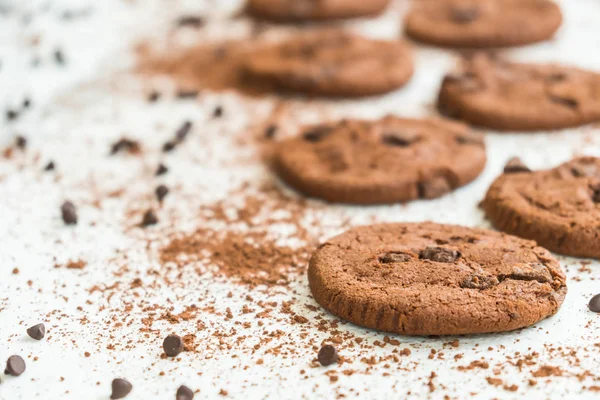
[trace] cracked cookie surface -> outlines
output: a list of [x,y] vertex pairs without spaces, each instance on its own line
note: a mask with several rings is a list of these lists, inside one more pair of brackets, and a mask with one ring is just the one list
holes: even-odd
[[572,256],[600,258],[600,249],[597,245],[600,239],[600,158],[590,157],[578,157],[549,170],[531,171],[527,168],[514,168],[515,161],[511,160],[505,169],[505,173],[498,177],[490,187],[482,204],[487,217],[500,230],[533,240],[552,251]]
[[326,96],[345,96],[354,97],[381,94],[394,90],[402,86],[411,78],[413,71],[412,55],[408,45],[400,41],[388,41],[371,39],[334,29],[328,29],[298,34],[282,42],[266,46],[250,54],[245,61],[243,68],[246,79],[265,84],[279,90]]
[[486,163],[486,157],[483,137],[471,131],[464,125],[449,121],[404,119],[392,116],[375,121],[345,120],[333,124],[304,127],[300,136],[284,140],[277,145],[273,163],[276,173],[287,183],[302,193],[329,201],[358,204],[378,204],[408,201],[423,198],[429,199],[439,197],[473,180],[480,174]]
[[251,15],[262,18],[279,21],[299,21],[322,20],[340,19],[362,17],[374,16],[384,11],[390,0],[371,0],[367,1],[361,0],[249,0],[247,4],[248,11]]
[[455,0],[425,1],[415,2],[413,9],[407,15],[405,22],[406,35],[416,40],[440,46],[469,48],[500,47],[523,45],[550,39],[562,24],[562,15],[559,7],[554,2],[547,0]]
[[464,59],[459,72],[445,76],[440,91],[438,101],[438,108],[442,114],[476,125],[501,130],[515,130],[519,131],[552,130],[578,126],[600,120],[600,74],[593,72],[564,66],[549,64],[524,64],[507,62],[479,52],[469,59]]
[[416,223],[379,224],[354,228],[323,243],[311,258],[308,273],[310,287],[316,301],[333,314],[361,326],[391,332],[410,335],[446,335],[483,333],[508,331],[529,326],[557,312],[567,292],[566,278],[559,264],[550,253],[533,242],[493,231],[425,222]]

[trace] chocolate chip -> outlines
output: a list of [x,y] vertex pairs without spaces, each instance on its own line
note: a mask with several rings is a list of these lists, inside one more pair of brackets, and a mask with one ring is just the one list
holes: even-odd
[[49,161],[44,168],[44,171],[51,171],[55,169],[55,163],[53,161]]
[[595,183],[597,184],[592,184],[591,183],[590,188],[592,191],[592,201],[596,203],[600,203],[600,183]]
[[14,355],[9,357],[6,363],[5,373],[6,375],[19,376],[26,370],[26,366],[23,358],[17,355]]
[[222,105],[221,107],[220,105],[216,107],[213,112],[213,117],[217,118],[221,118],[219,117],[223,116],[224,111]]
[[176,395],[176,400],[193,400],[194,396],[194,392],[189,388],[184,385],[183,385],[178,388]]
[[116,142],[112,144],[110,154],[114,155],[119,152],[124,151],[131,153],[139,153],[141,148],[139,142],[126,138],[121,138]]
[[182,142],[188,135],[191,130],[192,126],[192,122],[190,121],[185,121],[180,128],[176,131],[175,136],[176,143],[177,142]]
[[184,343],[181,337],[174,334],[170,334],[164,339],[163,344],[163,348],[166,355],[170,357],[174,357],[180,354],[184,349]]
[[64,55],[61,49],[57,49],[56,51],[55,49],[54,56],[55,62],[60,65],[64,65],[66,63]]
[[162,202],[163,200],[169,192],[169,189],[164,185],[159,185],[155,190],[155,194],[159,202]]
[[401,253],[391,252],[379,257],[379,261],[383,263],[396,263],[405,262],[410,260],[413,258],[409,255],[404,253]]
[[506,174],[516,173],[527,172],[531,172],[531,169],[530,169],[523,163],[521,159],[517,157],[512,157],[514,158],[509,159],[504,168],[503,172]]
[[18,118],[19,114],[17,111],[13,110],[7,110],[6,113],[6,118],[9,122],[10,121],[14,120]]
[[157,102],[160,98],[161,94],[155,90],[148,95],[148,102],[153,103]]
[[460,285],[461,288],[475,289],[484,290],[499,284],[499,281],[496,276],[479,274],[474,274],[469,276],[462,281]]
[[402,147],[406,147],[419,140],[419,135],[403,132],[392,132],[390,133],[386,133],[382,135],[382,142],[387,145],[394,146]]
[[443,177],[433,177],[426,181],[420,183],[418,188],[420,197],[426,199],[431,199],[439,197],[451,191],[451,186],[447,179]]
[[72,225],[77,224],[78,219],[75,205],[70,201],[66,201],[62,204],[61,208],[62,218],[65,224],[68,225]]
[[304,133],[303,136],[304,140],[308,141],[309,142],[318,142],[320,141],[328,135],[331,131],[332,130],[328,127],[322,126],[324,127],[314,127],[310,130]]
[[529,264],[524,264],[518,265],[514,267],[510,274],[500,276],[501,280],[505,279],[509,279],[527,281],[537,281],[541,283],[551,283],[553,280],[553,278],[547,267],[543,264],[539,263],[533,263]]
[[579,104],[578,100],[571,98],[562,97],[554,95],[549,95],[549,99],[553,102],[573,109],[577,108]]
[[24,98],[22,105],[23,108],[26,109],[30,107],[31,105],[31,101],[28,97]]
[[27,146],[27,140],[25,137],[21,136],[17,136],[15,140],[15,143],[16,147],[22,150],[24,150]]
[[276,134],[278,129],[277,125],[272,124],[267,127],[264,134],[266,139],[272,139],[274,138]]
[[457,260],[461,255],[459,251],[444,248],[440,247],[427,247],[426,249],[422,250],[420,254],[420,258],[430,260],[436,262],[447,263],[451,263]]
[[113,380],[111,386],[112,392],[110,398],[111,400],[121,399],[127,396],[131,392],[132,388],[132,384],[127,381],[128,380],[118,378]]
[[318,351],[318,360],[322,366],[328,366],[337,362],[338,358],[337,350],[334,346],[330,345],[325,345]]
[[194,90],[179,90],[177,93],[177,98],[182,99],[192,99],[197,97],[198,95],[198,91]]
[[180,27],[186,27],[199,28],[203,26],[205,22],[203,18],[198,16],[193,16],[189,15],[191,16],[184,16],[180,17],[177,21],[177,25]]
[[45,325],[42,323],[33,326],[27,329],[27,334],[32,338],[36,340],[40,340],[44,338],[46,331]]
[[169,152],[176,148],[176,142],[172,141],[168,141],[164,143],[162,148],[163,152]]
[[158,167],[156,171],[155,175],[158,176],[165,174],[168,172],[168,167],[161,163]]
[[597,294],[591,298],[588,304],[588,306],[589,310],[596,313],[600,313],[600,294]]
[[475,5],[456,5],[450,9],[450,14],[452,21],[461,24],[467,24],[472,22],[476,20],[480,15],[480,9]]
[[154,225],[158,223],[158,219],[153,210],[151,209],[147,211],[146,212],[142,219],[141,226],[145,227],[147,226]]

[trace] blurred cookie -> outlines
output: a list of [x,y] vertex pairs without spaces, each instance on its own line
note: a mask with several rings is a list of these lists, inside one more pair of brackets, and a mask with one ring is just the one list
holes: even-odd
[[309,263],[308,275],[311,292],[318,303],[334,315],[364,327],[408,335],[456,335],[508,331],[529,326],[557,312],[567,292],[566,278],[559,264],[548,251],[529,241],[492,231],[426,222],[417,223],[380,224],[355,228],[327,241],[316,250]]
[[547,40],[552,37],[562,23],[562,15],[559,7],[553,2],[549,0],[438,0],[434,1],[417,1],[412,9],[407,15],[405,22],[405,30],[407,35],[415,40],[440,46],[471,48],[516,46]]
[[473,180],[480,174],[486,163],[485,148],[483,138],[472,132],[464,125],[446,121],[405,119],[389,116],[377,121],[342,121],[334,124],[305,127],[299,137],[291,138],[278,143],[274,158],[274,167],[277,174],[288,184],[304,194],[334,202],[361,204],[377,204],[409,201],[421,198],[429,199],[439,197]]
[[277,0],[248,0],[247,7],[248,12],[256,17],[280,21],[298,21],[339,19],[374,16],[384,11],[390,0]]
[[507,166],[504,173],[491,185],[482,204],[487,217],[500,230],[526,238],[535,240],[541,245],[552,251],[572,256],[600,258],[600,249],[598,245],[600,218],[600,158],[590,157],[579,157],[548,170],[533,171],[513,160]]
[[559,129],[578,126],[600,120],[600,74],[593,72],[570,67],[548,64],[525,64],[508,62],[480,53],[464,61],[460,71],[446,76],[443,81],[438,100],[438,108],[444,115],[476,125],[499,130],[515,130],[526,131]]
[[387,41],[370,39],[336,30],[320,30],[313,32],[299,34],[282,42],[265,47],[250,54],[244,64],[245,79],[271,85],[276,89],[317,95],[336,96],[364,96],[385,93],[403,86],[412,76],[413,68],[412,55],[407,45],[399,41]]

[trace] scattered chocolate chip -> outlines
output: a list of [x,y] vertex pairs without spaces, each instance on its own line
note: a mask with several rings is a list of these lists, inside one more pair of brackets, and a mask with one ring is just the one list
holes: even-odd
[[497,277],[490,275],[474,274],[469,276],[462,281],[460,285],[461,288],[465,288],[474,289],[484,290],[499,284]]
[[159,202],[162,202],[163,200],[169,192],[169,189],[164,185],[159,185],[155,190],[155,194]]
[[53,161],[49,161],[44,168],[44,171],[51,171],[55,169],[55,163]]
[[154,225],[158,223],[158,219],[153,210],[151,209],[147,211],[146,212],[142,219],[141,226],[145,227],[147,226]]
[[563,97],[561,97],[554,95],[550,95],[549,98],[552,102],[571,108],[577,108],[579,104],[579,102],[575,99]]
[[591,298],[588,304],[588,306],[589,310],[596,313],[600,313],[600,294],[597,294]]
[[277,125],[271,124],[265,130],[265,131],[264,135],[266,139],[272,139],[274,138],[276,134],[278,129]]
[[324,127],[314,127],[310,130],[304,133],[303,136],[304,140],[311,142],[318,142],[320,141],[328,135],[331,131],[332,130],[328,127],[322,126]]
[[176,142],[172,141],[168,141],[164,143],[162,148],[163,152],[169,152],[173,150],[176,146]]
[[409,255],[404,253],[399,253],[391,252],[379,257],[379,261],[383,263],[394,263],[405,262],[410,260],[413,258]]
[[6,363],[5,374],[13,376],[19,376],[26,370],[26,366],[23,358],[17,355],[14,355],[9,357]]
[[512,157],[514,158],[509,159],[504,168],[504,173],[507,174],[514,173],[527,172],[531,172],[531,169],[530,169],[523,163],[521,159],[517,157]]
[[174,334],[170,334],[164,339],[163,344],[163,348],[166,355],[170,357],[174,357],[180,354],[184,349],[184,344],[183,339],[179,336]]
[[420,183],[418,189],[420,198],[431,199],[439,197],[445,194],[450,192],[452,188],[450,184],[446,178],[439,176],[441,177],[433,177],[426,181]]
[[119,152],[124,151],[134,154],[140,152],[141,148],[139,142],[126,138],[121,138],[116,142],[112,144],[110,154],[114,155]]
[[75,205],[70,201],[66,201],[62,204],[61,208],[62,218],[65,224],[70,225],[71,225],[77,224],[78,219]]
[[6,117],[7,121],[12,121],[18,118],[19,114],[17,111],[13,110],[7,110],[6,113]]
[[25,137],[21,136],[17,136],[15,140],[15,143],[16,147],[22,150],[24,150],[27,146],[27,140]]
[[23,108],[26,109],[30,107],[31,105],[31,101],[28,97],[24,98],[22,105]]
[[198,95],[198,91],[196,90],[179,90],[177,93],[177,98],[182,99],[193,99],[197,97]]
[[338,358],[337,350],[334,346],[330,345],[325,345],[318,351],[318,360],[322,366],[328,366],[337,362]]
[[385,133],[382,137],[383,143],[391,146],[406,147],[419,140],[419,135],[403,132],[394,132],[392,133]]
[[184,385],[183,385],[178,388],[176,395],[176,400],[193,400],[194,396],[194,392],[189,388]]
[[219,106],[216,107],[213,112],[213,117],[218,118],[219,118],[223,115],[224,111],[223,107],[219,105]]
[[600,183],[595,183],[597,184],[592,184],[591,183],[590,188],[592,191],[592,201],[596,203],[600,203]]
[[54,59],[56,63],[60,65],[64,65],[66,63],[64,55],[61,49],[57,49],[54,53]]
[[42,323],[33,326],[27,329],[27,334],[32,338],[36,340],[40,340],[44,338],[46,331],[45,325]]
[[180,27],[187,27],[198,28],[202,27],[205,23],[204,19],[201,17],[197,16],[193,16],[189,15],[191,16],[184,16],[180,17],[177,21],[177,25]]
[[111,385],[112,391],[110,398],[111,400],[121,399],[127,396],[131,392],[132,388],[132,384],[127,381],[128,380],[118,378],[113,380]]
[[158,176],[165,174],[168,172],[168,167],[161,163],[157,168],[155,175]]
[[474,5],[457,5],[451,8],[450,13],[452,21],[461,24],[466,24],[470,23],[474,21],[478,18],[480,14],[480,10],[478,6]]
[[160,98],[161,94],[160,93],[156,91],[152,91],[148,96],[147,100],[149,101],[147,102],[153,103],[157,102]]
[[420,258],[430,260],[436,262],[447,263],[451,263],[457,260],[461,255],[459,251],[444,248],[440,247],[427,247],[426,249],[422,250],[420,254]]
[[192,126],[192,122],[190,121],[185,121],[180,128],[176,131],[175,136],[175,141],[179,143],[183,141],[187,136],[191,130]]

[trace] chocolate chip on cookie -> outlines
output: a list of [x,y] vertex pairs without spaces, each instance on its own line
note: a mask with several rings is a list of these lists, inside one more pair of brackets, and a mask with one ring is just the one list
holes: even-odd
[[286,139],[279,143],[274,151],[273,167],[282,180],[304,194],[334,202],[361,204],[376,204],[408,201],[420,198],[430,199],[439,197],[474,180],[482,170],[486,161],[484,142],[464,125],[448,121],[403,119],[390,116],[376,121],[349,120],[331,124],[305,127],[299,137]]
[[470,48],[501,47],[523,45],[546,40],[552,37],[562,23],[562,15],[560,9],[556,4],[549,0],[441,0],[433,2],[415,2],[412,10],[407,14],[405,22],[405,30],[407,35],[415,40],[440,46]]
[[[564,66],[549,64],[525,64],[508,62],[479,53],[464,59],[460,68],[462,72],[452,74],[443,80],[438,99],[438,108],[443,114],[472,124],[500,130],[534,131],[539,130],[551,130],[577,126],[600,120],[600,74],[593,72]],[[469,87],[477,87],[479,90],[465,90],[466,81]],[[454,76],[468,76],[469,78],[458,79]]]
[[517,157],[512,157],[514,158],[509,159],[505,166],[503,171],[505,174],[512,173],[527,172],[531,172],[531,170],[523,163],[521,159]]
[[529,326],[557,312],[567,292],[566,278],[557,260],[546,250],[529,241],[494,231],[425,222],[385,224],[357,227],[329,240],[314,253],[309,264],[308,275],[311,292],[318,303],[334,315],[364,327],[409,335],[450,335],[508,331]]
[[249,13],[255,17],[279,21],[294,21],[325,20],[351,18],[374,16],[384,11],[388,4],[389,0],[317,0],[249,0],[247,4],[247,9]]
[[537,241],[541,245],[552,251],[572,256],[600,258],[600,250],[597,245],[597,231],[600,224],[600,158],[590,157],[579,157],[551,169],[522,173],[503,174],[491,185],[482,203],[482,207],[488,219],[499,229],[512,234]]
[[301,33],[279,43],[267,45],[248,55],[243,65],[243,69],[246,79],[280,90],[317,95],[354,97],[381,94],[400,88],[411,78],[413,69],[411,52],[406,44],[400,41],[389,41],[370,39],[338,30],[318,30],[306,33]]

